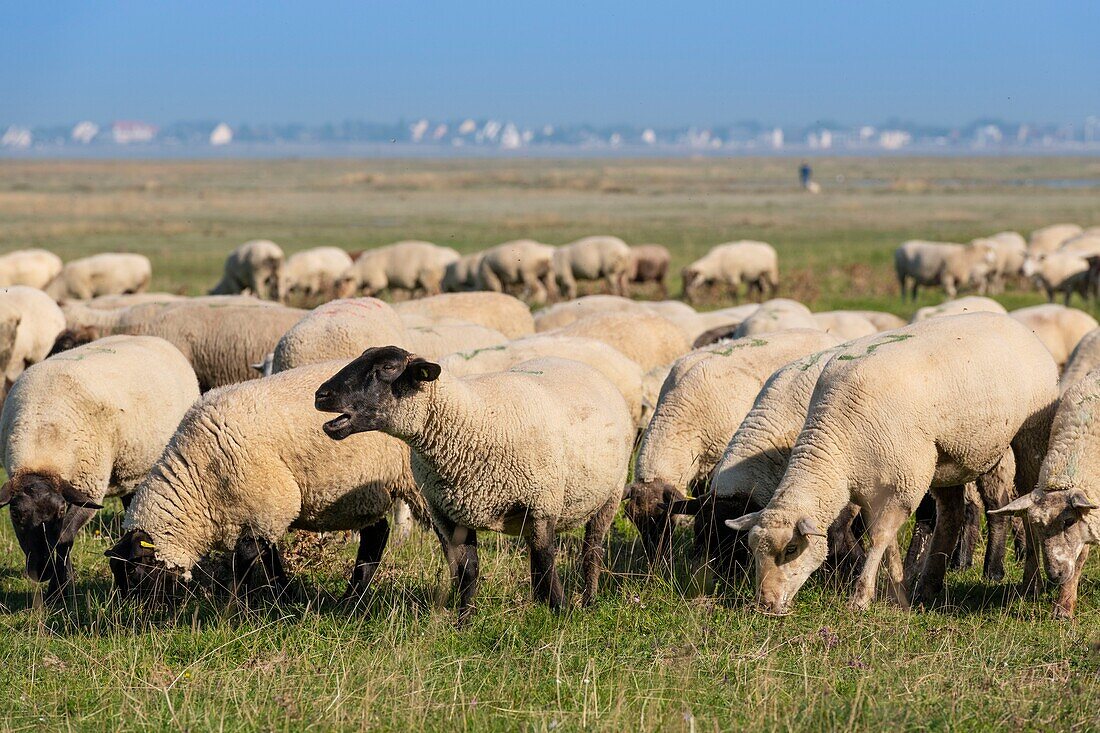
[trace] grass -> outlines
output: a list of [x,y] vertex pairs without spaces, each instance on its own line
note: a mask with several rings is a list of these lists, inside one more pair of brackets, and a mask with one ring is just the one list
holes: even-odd
[[[596,607],[556,616],[530,602],[526,555],[513,539],[485,536],[478,614],[468,628],[455,631],[453,615],[439,600],[444,584],[438,545],[422,531],[387,556],[366,605],[352,610],[335,603],[354,552],[341,538],[295,555],[300,599],[245,607],[204,584],[175,611],[144,610],[113,596],[102,552],[119,533],[118,505],[102,512],[77,541],[77,593],[64,609],[42,609],[21,570],[22,556],[6,519],[0,531],[0,730],[545,730],[916,729],[1087,730],[1100,728],[1100,562],[1087,567],[1075,622],[1050,619],[1051,598],[1019,599],[1006,586],[983,583],[978,570],[951,573],[941,605],[911,614],[879,601],[864,615],[845,610],[845,594],[815,579],[801,592],[793,615],[771,620],[751,611],[747,584],[703,599],[686,597],[683,567],[671,578],[648,575],[634,531],[618,519],[609,544],[610,571]],[[290,251],[326,243],[355,249],[405,238],[426,238],[467,251],[523,235],[558,243],[596,231],[667,244],[678,267],[720,240],[758,237],[778,246],[787,291],[819,308],[864,307],[911,313],[897,298],[891,270],[892,247],[908,237],[962,240],[1006,228],[1026,231],[1059,220],[1100,223],[1098,190],[1049,188],[1027,180],[1100,177],[1100,159],[823,159],[814,163],[826,193],[814,198],[792,190],[793,163],[782,160],[612,161],[0,162],[0,250],[45,245],[67,258],[103,250],[144,251],[154,260],[154,288],[198,293],[217,281],[224,252],[247,238],[270,237]],[[563,537],[562,565],[570,592],[579,596],[574,560],[578,537]],[[1034,292],[1011,292],[1002,299],[1010,308],[1039,301]],[[1019,566],[1010,562],[1009,581],[1019,579]]]

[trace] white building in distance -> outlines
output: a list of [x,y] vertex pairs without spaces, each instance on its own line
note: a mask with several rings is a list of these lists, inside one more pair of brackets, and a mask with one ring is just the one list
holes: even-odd
[[90,121],[81,121],[74,126],[70,134],[73,141],[82,144],[89,144],[99,133],[100,129],[98,125]]
[[210,135],[209,140],[210,145],[215,146],[222,146],[231,143],[233,139],[233,132],[229,125],[223,122],[218,124],[213,130]]
[[116,121],[112,126],[112,135],[115,143],[120,145],[136,143],[146,143],[152,141],[156,136],[159,129],[155,126],[147,123],[135,121]]
[[31,146],[33,139],[31,131],[27,128],[11,125],[0,138],[0,146],[18,149],[25,149]]

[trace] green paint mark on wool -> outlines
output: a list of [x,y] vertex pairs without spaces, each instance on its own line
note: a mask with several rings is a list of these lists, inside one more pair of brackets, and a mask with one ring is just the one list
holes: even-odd
[[769,341],[759,338],[752,338],[740,342],[736,342],[724,348],[712,350],[710,353],[718,356],[730,356],[736,350],[747,348],[758,348],[767,345]]
[[458,355],[467,361],[472,359],[481,353],[493,351],[502,351],[506,349],[506,345],[498,345],[496,346],[479,348],[472,351],[464,352],[459,352]]
[[863,354],[842,354],[836,357],[839,360],[845,361],[858,359],[874,353],[879,347],[907,340],[914,337],[912,334],[895,334],[886,337],[883,341],[877,342],[869,345]]
[[545,373],[543,371],[535,370],[530,370],[517,368],[509,369],[510,372],[517,373],[527,374],[539,376],[543,375]]

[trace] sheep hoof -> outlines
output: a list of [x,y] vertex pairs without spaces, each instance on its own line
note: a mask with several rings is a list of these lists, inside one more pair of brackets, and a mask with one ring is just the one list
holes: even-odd
[[1055,604],[1053,612],[1053,618],[1056,620],[1071,620],[1074,616],[1074,611],[1072,608],[1068,608],[1060,604]]

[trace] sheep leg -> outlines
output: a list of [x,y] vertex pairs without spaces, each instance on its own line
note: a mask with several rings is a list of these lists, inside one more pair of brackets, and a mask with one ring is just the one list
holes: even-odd
[[547,291],[540,280],[530,272],[524,270],[521,274],[525,289],[522,300],[523,299],[533,304],[538,305],[545,303],[547,296]]
[[1014,518],[1003,516],[990,516],[988,512],[1004,506],[1013,496],[1013,484],[1015,473],[1015,460],[1012,452],[1007,452],[994,469],[977,479],[978,492],[986,513],[986,546],[983,567],[983,578],[997,583],[1004,578],[1004,561],[1008,528]]
[[891,595],[897,604],[907,611],[910,607],[910,603],[907,597],[903,564],[899,545],[896,534],[886,549],[885,557]]
[[915,514],[915,521],[911,539],[904,562],[904,570],[906,587],[911,591],[924,563],[930,539],[934,530],[936,522],[936,503],[930,493],[926,493],[917,507]]
[[963,522],[964,508],[964,487],[960,486],[932,488],[931,492],[935,500],[936,508],[936,523],[924,565],[916,581],[912,594],[912,603],[917,604],[931,603],[943,588],[948,561],[958,541]]
[[585,586],[582,598],[582,605],[588,606],[595,601],[598,589],[599,578],[603,568],[604,552],[604,541],[621,501],[618,497],[613,497],[590,519],[586,525],[581,557]]
[[479,562],[476,531],[467,527],[455,526],[449,530],[445,529],[441,530],[440,535],[444,543],[448,561],[453,575],[453,589],[458,601],[458,622],[460,626],[465,623],[473,609],[472,600],[475,593],[479,575]]
[[249,595],[265,587],[271,588],[276,596],[280,595],[289,583],[277,546],[263,537],[242,537],[237,543],[232,561],[232,568],[235,586],[234,595],[241,593],[239,589],[244,588],[244,594]]
[[981,516],[983,508],[980,501],[968,488],[964,493],[963,520],[959,540],[952,553],[950,565],[951,569],[962,570],[969,569],[973,564],[973,554],[980,535],[981,525]]
[[1085,544],[1077,560],[1073,575],[1059,587],[1059,595],[1054,608],[1054,617],[1060,619],[1071,619],[1074,615],[1079,583],[1081,575],[1089,554],[1089,545]]
[[382,518],[372,525],[360,529],[360,541],[355,564],[352,570],[350,581],[342,600],[358,599],[366,592],[381,561],[390,535],[389,523],[386,518]]
[[556,570],[555,554],[556,550],[556,539],[553,525],[550,519],[535,519],[526,538],[529,546],[531,576],[534,599],[538,602],[546,602],[553,611],[561,610],[564,592]]
[[850,503],[841,513],[828,529],[828,554],[826,560],[826,565],[835,574],[847,581],[856,576],[864,559],[864,552],[859,540],[853,530],[852,526],[858,516],[859,507]]
[[659,294],[661,300],[668,300],[668,290],[665,273],[664,275],[663,272],[657,280],[657,285]]
[[395,530],[393,539],[399,544],[406,540],[411,533],[413,523],[413,519],[411,511],[407,503],[401,499],[395,499],[392,506],[392,513],[393,529]]
[[620,286],[619,276],[615,273],[608,273],[605,277],[608,287],[609,293],[613,295],[622,295],[622,290]]
[[895,542],[898,529],[908,516],[908,512],[898,508],[879,510],[869,506],[861,506],[861,512],[867,516],[867,524],[870,534],[870,546],[867,552],[862,570],[849,605],[852,610],[862,611],[868,608],[874,596],[878,570],[891,543]]
[[[1038,483],[1042,460],[1047,451],[1055,406],[1051,406],[1042,413],[1035,416],[1031,425],[1017,434],[1012,443],[1012,448],[1016,464],[1015,481],[1015,495],[1021,496],[1032,490]],[[1025,538],[1024,571],[1020,590],[1022,594],[1038,593],[1042,591],[1044,584],[1040,566],[1040,544],[1037,534],[1030,525],[1025,516],[1023,520]]]

